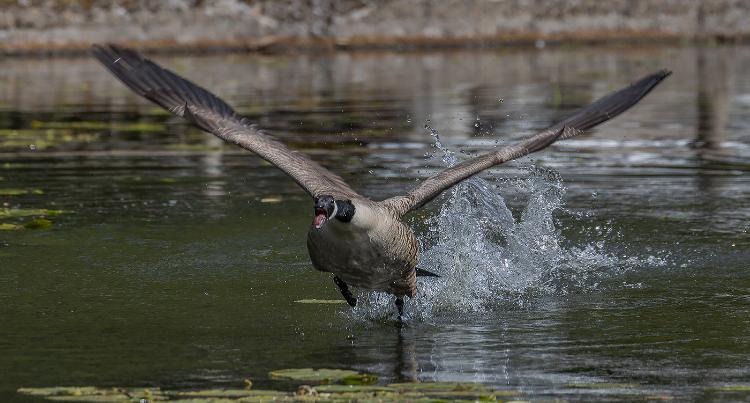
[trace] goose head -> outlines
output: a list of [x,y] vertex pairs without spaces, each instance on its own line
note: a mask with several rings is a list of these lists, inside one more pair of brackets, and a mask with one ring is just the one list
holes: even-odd
[[316,229],[321,229],[331,217],[343,222],[350,222],[354,216],[355,210],[354,204],[349,200],[336,200],[333,196],[327,195],[322,195],[314,198],[314,220],[312,226]]

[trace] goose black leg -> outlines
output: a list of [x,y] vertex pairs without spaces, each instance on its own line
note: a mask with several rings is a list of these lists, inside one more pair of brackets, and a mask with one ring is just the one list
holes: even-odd
[[403,314],[404,302],[402,298],[401,297],[397,297],[395,302],[398,309],[398,318],[400,322],[402,319]]
[[334,280],[335,284],[339,287],[341,293],[347,302],[351,307],[356,307],[357,299],[353,296],[346,283],[342,280],[336,276],[334,276]]

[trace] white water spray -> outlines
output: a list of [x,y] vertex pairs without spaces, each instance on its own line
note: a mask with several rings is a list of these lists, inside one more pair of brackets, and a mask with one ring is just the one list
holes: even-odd
[[[639,263],[641,259],[622,257],[606,252],[606,239],[594,238],[588,245],[566,246],[560,231],[555,224],[554,214],[562,208],[565,191],[560,175],[552,169],[533,166],[527,169],[530,174],[526,178],[493,182],[476,177],[464,181],[447,192],[448,196],[438,214],[429,219],[427,232],[419,235],[423,249],[418,266],[440,274],[441,278],[418,278],[418,297],[406,301],[407,318],[428,320],[432,318],[485,312],[501,305],[526,303],[531,297],[541,295],[564,295],[573,291],[585,292],[596,289],[601,279],[619,274]],[[392,316],[395,311],[393,296],[381,293],[362,293],[353,317],[375,319]],[[528,193],[528,201],[516,219],[497,188],[502,187],[506,191],[514,183],[518,191]],[[460,162],[454,153],[443,146],[436,130],[426,126],[435,140],[434,147],[441,151],[444,164],[450,167]]]

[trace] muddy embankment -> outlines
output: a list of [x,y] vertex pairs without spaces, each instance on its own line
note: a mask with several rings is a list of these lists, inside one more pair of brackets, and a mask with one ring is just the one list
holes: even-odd
[[495,47],[517,45],[545,45],[569,42],[646,42],[744,41],[750,37],[750,1],[742,0],[376,0],[59,0],[44,1],[23,0],[0,0],[0,54],[82,53],[92,42],[117,42],[145,49],[178,50],[228,50],[287,51],[331,49],[365,49],[380,48],[403,49],[438,47]]

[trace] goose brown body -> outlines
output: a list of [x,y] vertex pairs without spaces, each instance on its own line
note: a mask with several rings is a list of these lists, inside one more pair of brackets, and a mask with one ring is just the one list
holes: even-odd
[[[357,303],[346,285],[395,294],[400,312],[403,305],[402,296],[415,297],[417,289],[416,273],[419,245],[412,231],[401,219],[405,214],[422,206],[452,186],[486,169],[543,149],[558,140],[574,136],[616,116],[633,106],[671,73],[665,70],[651,74],[620,90],[609,94],[528,139],[464,161],[424,180],[406,194],[381,201],[374,201],[358,194],[339,176],[297,151],[293,151],[239,115],[226,103],[212,93],[131,50],[113,45],[93,45],[91,54],[123,83],[135,92],[220,138],[253,152],[282,170],[316,201],[316,218],[307,238],[308,251],[313,265],[318,270],[332,273],[343,295],[352,306]],[[348,207],[347,214],[341,218],[335,214],[339,201]],[[318,200],[326,200],[333,213],[324,213],[324,209],[318,207]]]
[[333,219],[320,230],[312,228],[308,231],[307,243],[308,251],[313,265],[317,270],[333,273],[349,285],[369,290],[389,292],[397,296],[408,296],[413,297],[416,293],[416,267],[418,258],[419,244],[411,229],[404,223],[394,210],[380,203],[375,203],[364,199],[352,200],[357,211],[351,222],[345,223]]

